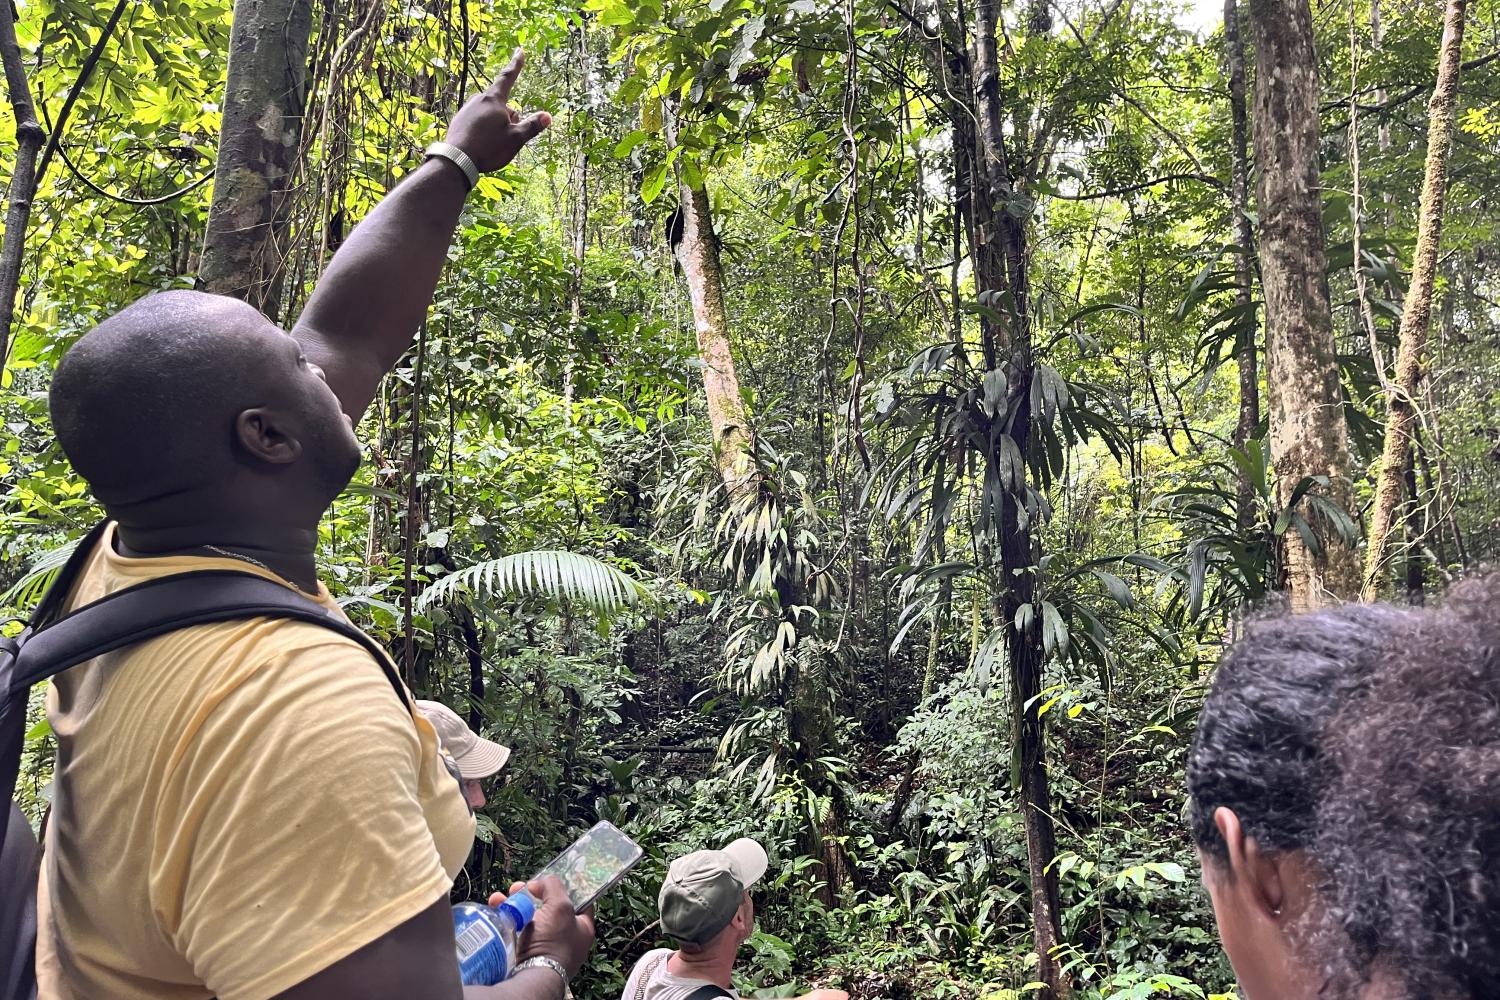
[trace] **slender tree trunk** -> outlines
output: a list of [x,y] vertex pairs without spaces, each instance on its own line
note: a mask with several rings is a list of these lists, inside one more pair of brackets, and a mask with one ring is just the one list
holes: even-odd
[[[1224,43],[1229,75],[1229,99],[1231,114],[1231,210],[1238,249],[1235,259],[1236,303],[1244,312],[1245,335],[1236,352],[1239,380],[1239,411],[1233,439],[1235,447],[1243,449],[1256,432],[1260,419],[1259,379],[1256,336],[1258,325],[1252,312],[1255,241],[1250,215],[1249,192],[1247,106],[1244,49],[1239,29],[1238,0],[1224,0]],[[1242,467],[1238,474],[1236,519],[1241,532],[1249,532],[1256,519],[1256,490],[1247,471]]]
[[1424,510],[1419,498],[1414,455],[1409,455],[1404,477],[1406,497],[1404,524],[1406,547],[1404,571],[1404,586],[1406,599],[1409,604],[1419,606],[1425,603],[1425,562],[1422,543],[1425,535]]
[[[584,269],[586,252],[589,205],[588,136],[580,133],[578,151],[570,177],[571,207],[571,228],[570,239],[573,258],[570,295],[569,347],[564,360],[564,385],[565,417],[571,424],[576,388],[575,358],[578,348],[578,334],[581,325]],[[590,94],[589,55],[585,28],[581,27],[574,33],[573,44],[575,65],[581,77],[579,92],[575,99],[579,107],[588,108]]]
[[19,284],[26,232],[37,184],[36,158],[47,137],[36,117],[26,74],[15,31],[14,9],[7,0],[0,0],[0,58],[3,63],[8,93],[16,125],[17,155],[10,183],[3,241],[0,245],[0,361],[7,357],[14,318],[15,300]]
[[576,357],[583,310],[582,304],[586,247],[586,231],[589,207],[587,150],[580,152],[575,164],[573,194],[574,199],[571,240],[573,257],[570,296],[569,349],[564,360],[564,395],[567,421],[572,421],[572,407],[576,392]]
[[[974,177],[971,201],[974,213],[974,254],[979,304],[996,313],[1027,308],[1026,302],[1016,301],[1026,281],[1019,262],[1007,259],[1007,248],[1017,242],[1012,231],[1023,225],[1005,209],[1012,194],[1013,181],[1006,158],[1000,97],[996,35],[998,31],[998,0],[981,0],[976,4],[973,50],[969,60],[972,68],[974,104],[978,127],[972,138],[974,153],[970,161]],[[987,312],[980,315],[986,366],[992,369],[999,365],[999,349],[1010,346],[1011,332]],[[1011,292],[1011,301],[1005,302],[999,292]]]
[[1416,396],[1422,376],[1441,236],[1449,154],[1452,144],[1467,0],[1447,0],[1437,78],[1429,107],[1429,136],[1417,237],[1410,282],[1401,320],[1395,378],[1390,387],[1384,445],[1371,518],[1363,588],[1364,600],[1375,599],[1384,570],[1390,531],[1400,509],[1406,470],[1411,460],[1411,443],[1416,421]]
[[[1371,40],[1372,50],[1378,54],[1383,49],[1384,29],[1381,13],[1380,0],[1371,0],[1370,16]],[[1389,116],[1380,116],[1377,132],[1377,147],[1383,153],[1390,149],[1391,140]],[[1370,95],[1374,104],[1382,104],[1388,99],[1385,87],[1379,87]],[[1382,198],[1389,216],[1389,192],[1384,192]],[[1389,217],[1385,221],[1389,226]]]
[[312,22],[312,0],[235,0],[223,118],[212,199],[198,281],[202,290],[241,298],[271,316],[278,310],[285,256],[286,203],[303,125],[309,36]]
[[[1254,142],[1258,169],[1257,202],[1260,212],[1259,254],[1265,303],[1271,451],[1278,497],[1283,506],[1290,506],[1291,494],[1307,477],[1327,476],[1329,500],[1348,511],[1352,500],[1351,463],[1335,349],[1326,268],[1319,171],[1319,88],[1309,0],[1250,0],[1257,64],[1254,107]],[[1310,547],[1295,527],[1284,534],[1287,574],[1293,610],[1302,611],[1358,595],[1359,567],[1356,552],[1304,500],[1299,511],[1311,527],[1318,547]]]
[[[1460,568],[1466,569],[1472,564],[1458,519],[1459,500],[1454,491],[1443,435],[1444,400],[1439,394],[1440,386],[1430,377],[1423,382],[1427,412],[1432,415],[1430,426],[1432,453],[1436,462],[1426,463],[1427,448],[1418,439],[1417,450],[1424,463],[1424,479],[1428,486],[1428,492],[1450,532],[1454,545],[1454,554]],[[1453,295],[1445,295],[1441,301],[1440,314],[1440,346],[1453,343],[1454,327]],[[1475,301],[1471,274],[1465,270],[1460,277],[1470,301]],[[1435,475],[1429,466],[1436,465]]]
[[[1037,588],[1037,567],[1041,554],[1033,513],[1023,506],[1031,487],[1025,472],[1007,488],[998,488],[1001,588],[995,607],[996,618],[1006,630],[1014,732],[1019,758],[1020,797],[1030,880],[1034,943],[1039,960],[1036,978],[1047,985],[1037,993],[1039,1000],[1062,1000],[1071,995],[1071,984],[1056,955],[1061,940],[1059,887],[1055,867],[1056,846],[1046,758],[1045,719],[1038,714],[1045,662]],[[992,444],[986,455],[986,476],[994,484],[1005,484],[1007,459],[1001,448],[1000,435],[1009,435],[1019,455],[1026,455],[1031,429],[1031,387],[1035,372],[1032,354],[1026,248],[1026,217],[1014,213],[1014,177],[1007,161],[999,91],[998,0],[981,0],[976,5],[972,59],[973,91],[979,126],[978,184],[972,196],[976,212],[976,278],[980,301],[1008,317],[1006,324],[983,320],[981,331],[988,366],[998,368],[1002,354],[1007,378],[1006,408],[1012,416],[1008,428],[990,436]]]
[[465,652],[469,670],[469,706],[466,720],[472,730],[479,731],[483,723],[482,705],[485,693],[482,650],[482,643],[473,613],[467,606],[460,604],[455,611],[463,635]]
[[[681,235],[673,249],[688,284],[718,467],[732,502],[745,518],[757,516],[764,511],[759,495],[760,476],[751,453],[753,437],[740,391],[729,338],[718,239],[714,231],[709,197],[704,183],[693,184],[684,179],[679,184]],[[828,800],[828,812],[819,824],[808,826],[804,845],[819,861],[824,881],[822,895],[826,904],[835,905],[844,887],[855,879],[839,842],[846,826],[847,810],[842,789],[829,780],[822,761],[836,744],[831,693],[827,679],[830,661],[806,622],[787,617],[798,633],[792,651],[794,669],[789,680],[788,731],[795,748],[794,756],[812,791]],[[801,583],[778,571],[773,582],[783,614],[809,602]],[[668,142],[675,145],[675,122],[668,124]],[[794,554],[786,553],[787,566]]]
[[751,458],[751,433],[740,390],[729,340],[718,239],[714,230],[708,193],[704,185],[693,186],[684,181],[680,186],[680,210],[682,217],[682,236],[675,250],[688,284],[703,375],[707,405],[719,470],[730,493],[737,496],[755,480]]

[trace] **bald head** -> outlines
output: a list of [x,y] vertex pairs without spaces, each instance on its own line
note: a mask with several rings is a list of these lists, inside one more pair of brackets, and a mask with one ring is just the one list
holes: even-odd
[[147,296],[100,324],[69,349],[54,375],[49,400],[54,427],[66,456],[106,508],[140,505],[224,487],[256,459],[241,446],[239,422],[245,412],[266,408],[289,415],[286,421],[305,437],[331,418],[317,408],[338,407],[311,397],[298,344],[253,308],[235,299],[191,291],[170,291]]

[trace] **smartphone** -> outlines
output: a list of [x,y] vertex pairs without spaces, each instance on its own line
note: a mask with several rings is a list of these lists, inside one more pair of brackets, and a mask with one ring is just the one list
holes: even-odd
[[605,892],[617,884],[643,856],[644,850],[608,821],[601,821],[544,867],[535,877],[555,876],[563,882],[576,912],[581,911],[591,905]]

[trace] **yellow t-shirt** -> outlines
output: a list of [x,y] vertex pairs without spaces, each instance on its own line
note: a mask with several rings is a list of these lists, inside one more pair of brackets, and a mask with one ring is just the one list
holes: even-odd
[[[383,671],[359,644],[313,624],[261,618],[186,628],[80,665],[53,680],[46,707],[59,748],[39,896],[39,1000],[262,1000],[288,989],[408,920],[446,894],[472,845],[475,824],[460,789],[440,759],[435,730],[402,706]],[[125,558],[115,552],[111,527],[71,597],[72,607],[156,577],[199,569],[233,569],[284,580],[237,560],[195,557]],[[318,601],[338,608],[320,584]]]

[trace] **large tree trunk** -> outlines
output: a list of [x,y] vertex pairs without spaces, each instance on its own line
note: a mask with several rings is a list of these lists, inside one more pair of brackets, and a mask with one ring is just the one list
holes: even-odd
[[[1023,507],[1031,485],[1024,474],[1008,488],[999,489],[1000,576],[1003,582],[995,607],[996,619],[1005,629],[1011,691],[1013,732],[1019,756],[1020,801],[1026,841],[1035,949],[1040,960],[1035,977],[1047,986],[1036,994],[1042,1000],[1061,1000],[1071,994],[1071,985],[1056,955],[1061,938],[1059,888],[1055,867],[1056,846],[1047,773],[1044,718],[1038,714],[1045,661],[1037,594],[1037,568],[1041,554],[1033,513]],[[1007,409],[1014,417],[1002,434],[990,434],[986,477],[998,484],[1009,478],[1000,470],[1008,463],[999,438],[1008,433],[1020,455],[1026,455],[1031,428],[1031,388],[1034,375],[1029,310],[1025,217],[1014,214],[1014,178],[1007,160],[999,91],[998,0],[982,0],[976,5],[972,65],[974,102],[978,120],[977,183],[974,191],[976,283],[981,303],[1004,314],[1008,323],[982,319],[981,336],[987,364],[994,369],[1003,363],[1007,377]],[[1024,606],[1033,612],[1025,618],[1018,614]]]
[[[718,238],[713,227],[710,200],[704,184],[679,183],[681,233],[673,248],[688,283],[718,467],[730,497],[743,517],[757,517],[764,509],[758,488],[762,480],[751,455],[753,440],[738,382],[729,339]],[[831,696],[826,677],[829,661],[805,620],[786,617],[797,631],[788,703],[788,732],[795,746],[794,757],[813,791],[827,799],[830,809],[820,822],[807,827],[804,848],[819,860],[823,879],[822,897],[827,905],[836,905],[844,886],[853,880],[853,873],[838,844],[846,825],[846,807],[841,788],[829,781],[822,760],[835,746]],[[801,583],[779,570],[773,582],[784,617],[808,601]],[[785,565],[792,565],[792,552],[787,552]],[[675,143],[675,127],[668,140]]]
[[[1280,503],[1289,505],[1292,493],[1307,477],[1327,476],[1329,498],[1347,511],[1352,502],[1351,466],[1329,301],[1319,173],[1319,88],[1309,0],[1250,0],[1257,64],[1254,106],[1254,141],[1258,170],[1257,201],[1260,211],[1259,258],[1265,300],[1271,455]],[[1304,499],[1298,511],[1310,525],[1318,545],[1314,550],[1295,528],[1284,535],[1286,569],[1292,608],[1301,611],[1357,596],[1359,585],[1358,555]]]
[[201,289],[243,299],[271,316],[278,311],[285,257],[286,202],[303,126],[308,43],[312,20],[312,0],[236,0],[231,31],[227,81],[213,195],[198,280]]
[[1467,0],[1447,0],[1436,85],[1429,106],[1429,134],[1416,249],[1400,327],[1395,380],[1390,386],[1384,446],[1371,520],[1363,587],[1363,599],[1375,600],[1384,568],[1390,531],[1400,509],[1403,486],[1409,464],[1416,416],[1416,396],[1422,374],[1441,236],[1449,154],[1452,144]]
[[693,186],[685,181],[680,185],[681,238],[674,249],[688,283],[707,403],[719,470],[730,493],[736,496],[754,482],[750,429],[739,387],[729,340],[718,239],[714,231],[709,197],[704,185]]
[[10,183],[3,241],[0,245],[0,361],[7,357],[23,255],[25,238],[38,179],[36,175],[36,158],[47,136],[37,120],[15,30],[14,10],[11,3],[0,1],[0,53],[16,126],[17,156]]
[[[1244,49],[1239,30],[1238,0],[1224,0],[1224,43],[1229,79],[1229,99],[1231,114],[1231,208],[1238,251],[1235,256],[1236,304],[1248,314],[1252,308],[1255,243],[1249,208],[1247,103]],[[1239,410],[1232,444],[1242,449],[1255,434],[1260,420],[1258,366],[1255,316],[1245,317],[1246,333],[1236,352],[1239,381]],[[1256,491],[1246,467],[1240,467],[1237,484],[1237,523],[1241,532],[1249,532],[1256,518]]]

